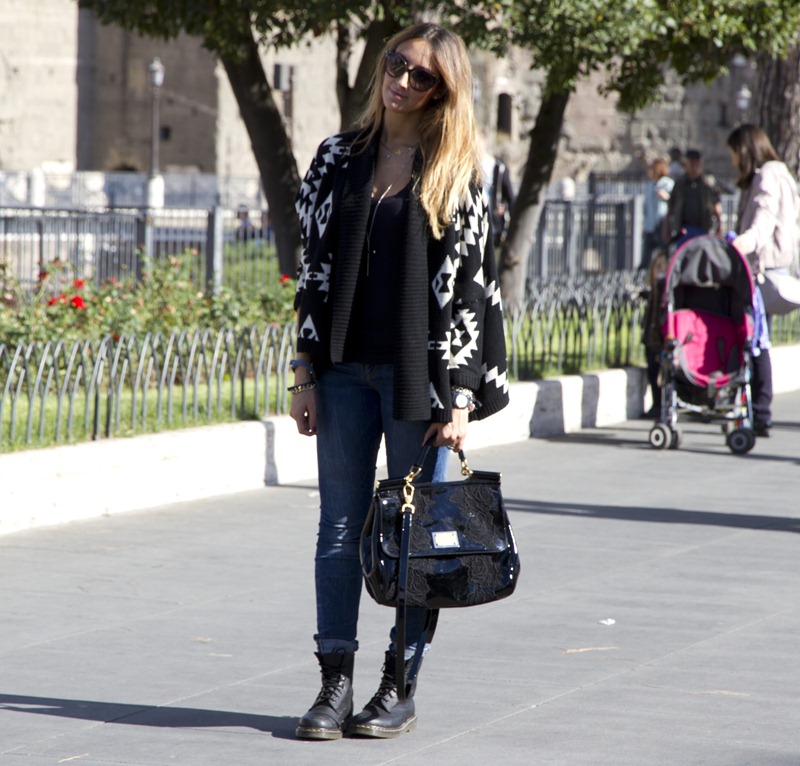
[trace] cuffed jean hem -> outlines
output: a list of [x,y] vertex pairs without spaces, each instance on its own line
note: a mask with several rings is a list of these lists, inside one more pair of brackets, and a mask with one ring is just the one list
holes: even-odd
[[340,639],[336,639],[330,638],[326,639],[314,636],[317,645],[317,649],[320,654],[328,654],[339,653],[346,654],[355,653],[359,647],[358,641],[351,641]]

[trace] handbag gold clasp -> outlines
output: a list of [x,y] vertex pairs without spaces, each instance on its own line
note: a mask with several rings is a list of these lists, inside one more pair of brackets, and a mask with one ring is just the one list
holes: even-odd
[[404,479],[407,484],[409,484],[419,475],[422,470],[422,466],[414,465]]
[[[412,471],[405,479],[405,483],[403,487],[403,496],[405,501],[400,510],[404,513],[407,511],[413,515],[415,511],[413,500],[415,489],[409,477],[412,477],[412,473],[416,474]],[[419,473],[418,469],[415,473]]]
[[466,457],[462,457],[461,462],[461,474],[466,477],[470,477],[473,475],[473,471],[469,467],[467,462]]

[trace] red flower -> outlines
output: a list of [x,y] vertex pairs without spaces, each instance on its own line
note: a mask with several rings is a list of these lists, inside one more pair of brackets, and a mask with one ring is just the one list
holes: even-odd
[[83,288],[85,284],[85,282],[84,281],[79,279],[75,279],[73,283],[74,288],[79,290]]
[[71,303],[74,308],[78,309],[82,309],[86,308],[86,304],[83,298],[78,295],[76,295],[71,298]]
[[280,276],[280,283],[285,286],[291,282],[291,276],[286,274],[284,274]]
[[48,306],[52,306],[61,303],[66,303],[66,297],[63,293],[57,296],[54,296],[48,299],[47,304]]
[[50,273],[46,270],[40,270],[38,276],[38,281],[43,281],[47,279]]

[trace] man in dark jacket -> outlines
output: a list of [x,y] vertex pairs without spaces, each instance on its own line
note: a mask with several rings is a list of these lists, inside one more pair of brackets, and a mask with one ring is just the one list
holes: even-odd
[[668,214],[664,221],[662,234],[664,241],[671,242],[689,236],[704,234],[720,235],[722,210],[719,194],[715,186],[704,178],[702,172],[702,156],[698,150],[692,149],[686,152],[684,177],[677,179],[670,198]]

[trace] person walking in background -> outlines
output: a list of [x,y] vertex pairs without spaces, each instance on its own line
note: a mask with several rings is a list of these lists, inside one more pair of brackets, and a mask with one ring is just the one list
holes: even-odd
[[654,257],[654,251],[665,247],[666,243],[662,237],[663,223],[668,211],[668,204],[675,181],[669,176],[667,162],[663,159],[656,159],[649,164],[648,171],[649,181],[645,190],[644,207],[644,237],[641,268],[646,270]]
[[684,168],[683,155],[681,149],[674,145],[669,151],[670,162],[668,168],[668,175],[674,180],[676,180],[684,175]]
[[[765,272],[773,270],[788,273],[797,266],[798,252],[798,237],[797,224],[800,211],[796,181],[778,155],[765,132],[759,126],[744,124],[733,130],[727,140],[731,161],[738,171],[737,184],[741,191],[734,247],[747,257],[757,283],[763,282]],[[752,385],[754,420],[754,430],[758,436],[767,437],[771,426],[772,376],[769,335],[771,331],[771,317],[765,313],[758,289],[756,329],[762,328],[752,355]]]
[[236,216],[240,223],[235,232],[235,240],[238,242],[245,242],[253,240],[260,236],[260,232],[253,224],[250,218],[250,212],[246,205],[239,205]]
[[647,369],[647,375],[652,397],[652,407],[644,413],[643,418],[656,418],[661,414],[662,394],[661,387],[659,383],[659,375],[661,367],[661,356],[663,349],[663,336],[661,326],[661,307],[664,291],[668,260],[665,252],[661,251],[656,253],[650,265],[647,277],[648,293],[643,326],[642,341],[645,347],[645,353]]
[[668,213],[662,228],[662,236],[666,243],[672,243],[684,238],[705,234],[720,235],[721,229],[722,207],[717,189],[704,178],[702,172],[702,155],[697,149],[686,151],[685,174],[675,181],[668,207]]
[[499,248],[505,241],[511,208],[515,199],[515,195],[509,169],[504,161],[500,157],[489,152],[485,137],[481,136],[484,151],[482,161],[482,180],[484,191],[488,199],[494,235],[495,248]]
[[408,609],[406,647],[395,645],[393,630],[377,692],[362,711],[353,716],[353,675],[362,580],[358,543],[374,490],[378,448],[384,437],[389,476],[405,476],[429,438],[434,446],[419,478],[423,481],[444,481],[449,448],[459,450],[466,440],[468,420],[489,417],[509,402],[503,323],[489,216],[481,189],[481,158],[472,104],[472,76],[466,48],[460,37],[438,25],[427,23],[408,28],[390,39],[381,55],[361,127],[323,141],[297,195],[303,247],[295,304],[298,315],[297,358],[290,363],[295,373],[290,414],[302,435],[317,436],[320,518],[316,555],[317,654],[323,685],[310,710],[298,721],[297,737],[327,741],[349,735],[390,738],[412,729],[416,722],[413,694],[400,704],[395,675],[396,651],[409,662],[419,641],[425,641],[427,609]]

